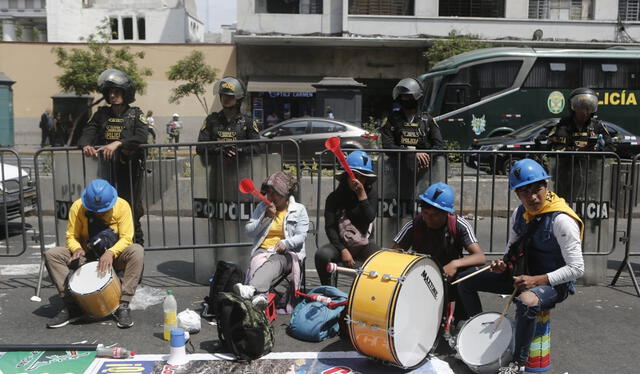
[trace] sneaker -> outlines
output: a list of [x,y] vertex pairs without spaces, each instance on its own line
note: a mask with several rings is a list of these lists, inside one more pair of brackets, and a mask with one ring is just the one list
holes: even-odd
[[47,324],[47,328],[58,328],[63,327],[69,324],[78,320],[82,317],[82,313],[79,308],[73,306],[69,308],[66,304]]
[[252,303],[257,309],[261,310],[265,310],[268,304],[268,300],[264,294],[259,294],[254,297],[253,296]]
[[518,374],[525,373],[525,367],[523,364],[522,366],[515,362],[511,362],[508,367],[500,367],[498,373],[499,374]]
[[117,326],[120,328],[127,328],[132,327],[134,323],[130,315],[130,310],[131,312],[129,305],[121,304],[114,314],[114,316],[117,322]]
[[238,283],[233,286],[233,292],[237,295],[245,299],[251,299],[253,296],[255,292],[255,288],[253,286],[247,285],[243,285],[242,283]]

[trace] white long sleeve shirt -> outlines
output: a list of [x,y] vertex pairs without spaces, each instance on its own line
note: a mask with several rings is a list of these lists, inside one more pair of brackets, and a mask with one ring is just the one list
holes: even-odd
[[[580,235],[580,228],[577,222],[573,218],[566,214],[559,214],[554,219],[552,223],[553,234],[557,241],[560,247],[562,255],[566,265],[546,274],[547,275],[550,285],[553,286],[575,280],[581,277],[584,273],[584,262],[582,254]],[[511,217],[510,224],[510,237],[505,250],[505,255],[512,244],[519,238],[513,228],[517,213],[517,209],[515,209]]]

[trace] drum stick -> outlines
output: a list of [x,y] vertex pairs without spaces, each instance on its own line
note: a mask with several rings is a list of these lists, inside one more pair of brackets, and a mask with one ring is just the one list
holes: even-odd
[[327,272],[331,273],[335,272],[339,272],[352,274],[356,274],[359,272],[355,269],[337,266],[337,264],[336,263],[328,262],[326,268]]
[[507,301],[507,302],[504,308],[492,333],[496,332],[500,326],[509,307],[517,291],[516,287],[513,292]]
[[474,276],[487,270],[491,268],[491,265],[488,265],[478,270],[459,279],[451,283],[451,285],[454,285],[465,280]]

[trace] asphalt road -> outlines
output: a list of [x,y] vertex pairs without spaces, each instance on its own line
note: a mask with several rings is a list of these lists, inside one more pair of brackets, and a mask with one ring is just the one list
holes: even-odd
[[[552,311],[552,373],[637,373],[637,353],[640,347],[640,330],[637,326],[640,298],[636,296],[626,271],[616,287],[601,286],[579,287],[578,292]],[[144,353],[168,353],[168,345],[162,338],[162,309],[160,304],[148,306],[145,310],[133,310],[135,325],[129,330],[118,329],[112,320],[93,321],[71,325],[61,329],[51,330],[44,328],[47,318],[54,315],[60,302],[48,278],[44,280],[40,304],[30,301],[37,283],[40,253],[39,244],[32,241],[29,232],[25,252],[17,257],[4,257],[0,259],[0,318],[3,322],[0,344],[15,343],[66,343],[79,342],[115,344]],[[169,250],[165,251],[150,251],[145,254],[145,271],[141,289],[146,294],[173,289],[177,297],[179,310],[190,309],[199,311],[202,299],[208,292],[208,287],[194,283],[193,250]],[[288,316],[280,316],[273,324],[276,334],[275,352],[290,352],[353,351],[350,342],[334,338],[318,343],[301,342],[286,335]],[[202,331],[192,337],[193,351],[198,352],[213,352],[217,345],[217,328],[202,319]],[[456,373],[470,373],[469,369],[453,356],[453,352],[441,344],[436,350],[437,355],[448,362]],[[481,244],[489,242],[489,236],[496,242],[496,251],[500,241],[504,242],[497,229],[492,236],[487,228],[491,225],[488,219],[481,219],[476,230]],[[315,246],[310,238],[307,244],[307,288],[319,284],[312,263]],[[170,218],[165,226],[155,225],[148,237],[176,238],[176,224]],[[487,294],[481,296],[486,311],[502,311],[506,298]],[[623,256],[619,247],[608,259],[608,282],[612,277]],[[45,246],[51,247],[55,239],[52,217],[45,217]],[[0,246],[0,253],[21,248],[22,238],[13,236],[7,246]],[[339,286],[345,290],[349,290],[351,278],[341,275]],[[435,318],[415,310],[415,320]],[[493,224],[497,227],[506,227],[506,219],[497,219]],[[184,224],[180,227],[188,239],[189,225]],[[633,257],[634,267],[640,270],[640,261]],[[638,233],[633,233],[632,242],[638,242]],[[160,221],[158,217],[151,217],[152,222]],[[509,315],[514,316],[512,307]]]

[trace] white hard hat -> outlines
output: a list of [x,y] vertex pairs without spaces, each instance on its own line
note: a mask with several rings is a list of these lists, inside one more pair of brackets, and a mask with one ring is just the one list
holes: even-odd
[[171,116],[174,117],[180,117],[179,114],[175,113]]

